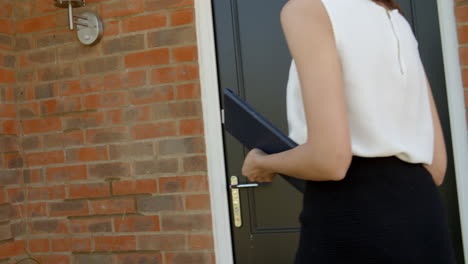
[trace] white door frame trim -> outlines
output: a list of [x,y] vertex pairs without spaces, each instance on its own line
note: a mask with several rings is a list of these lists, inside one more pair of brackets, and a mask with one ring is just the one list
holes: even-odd
[[210,201],[212,216],[212,225],[216,263],[221,264],[233,264],[234,262],[229,214],[227,184],[226,178],[222,129],[218,83],[217,66],[214,33],[214,27],[212,7],[212,0],[195,0],[195,16],[197,40],[200,82],[205,142],[207,161],[207,168],[210,196]]
[[[200,80],[207,162],[213,229],[215,257],[216,263],[233,264],[232,236],[231,232],[228,203],[228,191],[226,179],[223,141],[222,134],[215,44],[213,19],[212,0],[195,0],[195,16],[198,50]],[[468,132],[465,117],[464,95],[459,60],[457,35],[453,0],[437,0],[443,52],[449,112],[452,136],[460,215],[460,219],[464,244],[465,258],[468,262],[468,181],[461,176],[468,175],[468,163],[464,162],[468,157]]]
[[468,131],[465,116],[465,108],[461,68],[459,60],[459,43],[457,35],[457,27],[454,8],[454,0],[437,0],[442,47],[446,81],[449,117],[450,121],[456,181],[459,205],[459,210],[463,244],[465,256],[465,262],[468,262],[468,181],[465,177],[468,176],[468,162],[465,161],[468,159]]

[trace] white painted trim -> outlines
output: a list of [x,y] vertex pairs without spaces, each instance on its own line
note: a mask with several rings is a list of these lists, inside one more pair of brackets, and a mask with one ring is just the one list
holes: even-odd
[[[228,205],[223,143],[222,138],[219,95],[216,59],[213,22],[213,14],[210,0],[195,0],[195,11],[199,61],[199,67],[205,136],[211,203],[216,263],[233,264],[233,255]],[[454,4],[452,0],[437,0],[445,71],[449,112],[453,145],[455,168],[457,184],[462,235],[464,243],[465,261],[468,262],[468,180],[463,177],[468,175],[468,132],[465,117],[465,110],[463,88],[459,61],[458,44],[454,11]]]
[[195,0],[195,13],[196,29],[199,59],[199,67],[203,115],[207,162],[207,171],[208,175],[212,216],[215,255],[216,263],[225,264],[233,264],[233,252],[229,214],[227,186],[225,171],[224,151],[222,134],[220,108],[218,83],[214,33],[213,13],[212,11],[211,0]]
[[468,176],[468,133],[465,115],[465,107],[460,62],[456,20],[454,10],[454,0],[437,0],[438,8],[442,45],[446,82],[449,114],[450,118],[451,131],[455,169],[459,206],[460,219],[464,248],[465,262],[468,262],[468,179],[465,177]]

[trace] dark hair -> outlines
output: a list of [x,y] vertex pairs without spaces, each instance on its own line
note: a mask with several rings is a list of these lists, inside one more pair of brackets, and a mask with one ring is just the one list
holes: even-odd
[[371,0],[377,3],[379,3],[384,4],[387,8],[392,9],[398,9],[401,14],[404,14],[403,11],[399,5],[393,0]]

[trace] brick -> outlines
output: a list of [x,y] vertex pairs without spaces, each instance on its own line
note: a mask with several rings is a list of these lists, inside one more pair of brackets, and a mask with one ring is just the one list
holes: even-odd
[[106,35],[109,36],[114,36],[119,34],[120,32],[120,20],[116,20],[112,21],[104,21],[104,27],[106,30]]
[[32,239],[28,241],[28,247],[30,252],[35,253],[45,252],[49,252],[50,249],[49,240],[45,238],[41,238],[39,239]]
[[125,56],[125,66],[128,68],[133,68],[138,67],[149,66],[160,65],[169,63],[169,50],[167,47],[162,49],[158,49],[136,53],[133,53]]
[[154,179],[141,179],[143,180],[125,181],[113,181],[112,184],[113,194],[116,195],[140,194],[147,193],[156,193],[157,191],[157,181]]
[[133,35],[107,40],[104,41],[102,45],[104,54],[109,55],[107,54],[111,54],[132,51],[141,50],[145,48],[144,39],[144,35],[142,34],[138,34],[140,35]]
[[183,168],[185,172],[198,171],[206,171],[206,157],[204,156],[192,156],[194,157],[189,157],[183,158]]
[[113,56],[109,57],[102,57],[90,59],[85,61],[80,65],[81,73],[84,74],[94,74],[101,73],[118,70],[122,68],[122,65],[119,58],[121,56]]
[[55,164],[62,163],[65,161],[64,153],[61,149],[56,151],[42,152],[37,152],[33,153],[25,154],[26,165],[30,167],[35,166],[39,166]]
[[175,96],[173,87],[168,85],[161,86],[148,88],[131,89],[130,94],[130,102],[133,104],[145,104],[157,102],[162,102],[166,101],[173,100]]
[[189,249],[213,249],[214,247],[213,239],[212,235],[200,234],[189,234],[188,241],[188,245]]
[[31,49],[32,45],[31,44],[31,40],[29,37],[25,36],[17,36],[15,40],[15,50],[20,51],[28,50]]
[[156,104],[153,107],[153,113],[156,119],[171,119],[184,118],[201,116],[202,111],[200,102],[196,101],[183,101],[179,102],[172,102]]
[[13,40],[12,36],[5,35],[1,35],[0,33],[0,48],[8,50],[12,49],[13,43],[12,39]]
[[55,239],[51,239],[51,247],[53,252],[64,252],[71,251],[72,243],[72,239],[70,238],[53,238]]
[[139,212],[151,212],[172,211],[179,211],[183,210],[183,200],[181,196],[177,195],[158,195],[160,196],[142,197],[137,199],[137,206]]
[[43,217],[47,216],[47,206],[45,202],[38,202],[34,203],[22,204],[21,205],[13,207],[13,211],[12,213],[15,219],[23,219],[26,217],[31,217],[29,218],[38,217]]
[[57,186],[35,187],[30,187],[27,189],[28,191],[27,197],[28,201],[43,200],[50,200],[65,199],[65,186],[61,185],[62,186]]
[[107,183],[91,183],[87,184],[73,184],[69,186],[68,198],[72,199],[81,198],[106,197],[105,196],[110,196],[110,191],[109,184]]
[[40,113],[39,104],[36,102],[28,102],[30,103],[25,103],[19,104],[19,110],[18,110],[20,118],[32,118],[39,117]]
[[[114,224],[116,232],[145,232],[160,231],[159,216],[133,216],[129,217],[118,217],[114,218]],[[151,250],[157,250],[156,248]],[[141,241],[140,244],[141,246]],[[141,249],[143,248],[138,248]]]
[[42,133],[56,131],[61,130],[62,127],[60,118],[56,117],[51,117],[49,118],[44,118],[29,120],[24,120],[23,123],[23,131],[25,134]]
[[39,80],[44,81],[53,81],[57,80],[68,79],[73,77],[76,76],[74,66],[73,64],[53,64],[55,65],[45,67],[40,69],[38,69],[38,76]]
[[97,214],[115,214],[130,213],[135,212],[135,204],[133,199],[131,198],[120,198],[122,199],[106,200],[98,200],[90,201],[91,206],[94,213]]
[[73,131],[71,131],[60,133],[53,134],[49,134],[42,136],[43,145],[45,149],[49,148],[66,147],[81,145],[84,144],[84,138],[83,131],[77,130]]
[[178,9],[171,12],[171,24],[172,26],[176,26],[188,24],[192,24],[194,21],[194,9],[192,8],[186,8],[184,9]]
[[57,59],[61,62],[70,61],[74,61],[80,59],[87,58],[96,57],[100,55],[100,52],[98,48],[98,45],[94,46],[84,46],[77,42],[74,42],[67,45],[61,46],[55,49],[56,54],[57,53],[58,57]]
[[[1,104],[0,107],[0,118],[16,118],[15,104]],[[1,75],[1,71],[0,73]]]
[[159,264],[163,263],[162,258],[160,253],[150,253],[148,254],[120,254],[117,256],[118,260],[118,264]]
[[12,208],[10,204],[3,204],[1,205],[0,206],[0,220],[1,222],[8,221],[10,220],[12,213]]
[[88,78],[80,81],[78,80],[70,80],[64,81],[59,83],[59,91],[62,96],[66,96],[79,95],[90,93],[97,92],[101,90],[103,84],[102,77],[100,76],[97,76]]
[[122,20],[122,28],[125,33],[131,32],[135,32],[145,30],[158,28],[163,27],[167,25],[167,15],[163,13],[156,13],[152,14],[126,18]]
[[134,0],[130,2],[129,1],[121,0],[117,0],[119,1],[109,2],[104,2],[101,6],[101,13],[103,18],[118,17],[127,16],[129,15],[141,13],[145,11],[143,4],[143,0]]
[[75,129],[83,129],[101,126],[104,124],[104,113],[102,112],[92,112],[88,113],[84,113],[70,116],[71,117],[65,117],[63,120],[63,128],[68,130]]
[[19,184],[23,182],[22,180],[24,180],[22,178],[19,170],[1,170],[0,177],[0,185],[8,185]]
[[4,134],[13,135],[18,134],[18,132],[19,122],[18,122],[15,120],[4,120],[2,123],[2,129]]
[[126,72],[108,75],[104,77],[104,90],[109,90],[126,89],[126,88],[142,86],[146,84],[146,71],[134,71],[132,72]]
[[131,106],[124,109],[119,109],[107,111],[107,120],[112,124],[126,124],[130,123],[148,121],[152,120],[151,110],[151,106]]
[[32,32],[45,30],[54,28],[57,26],[56,21],[56,16],[57,15],[53,14],[52,15],[48,15],[32,18],[19,21],[16,23],[16,27],[17,33],[28,33]]
[[89,219],[74,219],[70,220],[70,232],[75,233],[93,233],[108,232],[112,232],[112,224],[111,219],[107,218],[91,218]]
[[14,31],[13,21],[12,23],[12,21],[8,19],[0,18],[0,33],[1,33],[9,35],[13,35]]
[[466,5],[459,5],[455,7],[455,11],[456,19],[457,22],[467,22],[468,20],[468,6]]
[[[14,106],[14,104],[1,104],[0,107],[0,118],[16,118],[16,112]],[[1,71],[0,73],[1,75]]]
[[194,64],[181,64],[176,66],[168,67],[164,67],[156,68],[151,71],[151,82],[154,84],[170,83],[174,82],[194,80],[199,78],[198,66]]
[[148,44],[150,48],[158,47],[163,46],[182,45],[187,44],[192,44],[196,43],[196,35],[194,26],[184,26],[186,27],[181,27],[165,29],[161,29],[157,31],[148,33]]
[[22,147],[24,151],[37,150],[42,146],[41,139],[39,136],[24,136],[22,142]]
[[207,231],[211,229],[211,219],[210,215],[206,214],[177,214],[175,215],[163,215],[161,221],[161,226],[163,231],[188,231],[203,230],[207,230]]
[[175,47],[171,50],[173,50],[173,62],[177,63],[178,62],[184,62],[197,61],[198,59],[197,46],[186,46],[184,47]]
[[18,141],[17,137],[0,137],[0,151],[3,152],[9,152],[18,151]]
[[203,134],[204,132],[203,125],[203,121],[200,117],[196,119],[190,119],[180,120],[180,127],[179,132],[180,130],[180,135],[192,135]]
[[210,208],[210,196],[207,194],[196,194],[192,195],[186,195],[185,197],[185,201],[186,209],[189,210],[209,210]]
[[201,252],[179,252],[177,253],[168,253],[166,256],[166,263],[171,264],[196,263],[199,264],[210,264],[212,263],[211,259],[212,259],[210,254],[209,253]]
[[24,188],[10,188],[12,189],[7,189],[7,193],[8,199],[7,199],[9,202],[14,203],[23,202],[25,199],[25,192]]
[[50,216],[76,216],[87,215],[89,214],[89,210],[87,201],[80,200],[77,200],[73,201],[67,201],[61,202],[49,203],[49,212]]
[[[30,68],[31,69],[21,69],[17,70],[16,77],[17,77],[16,79],[17,83],[27,82],[31,82],[35,80],[35,73],[34,69]],[[9,78],[8,74],[3,77],[5,78]],[[0,77],[0,82],[2,82],[1,78]],[[1,74],[1,70],[0,72]]]
[[4,156],[6,167],[7,168],[13,169],[14,168],[22,168],[24,164],[22,156],[18,154],[5,154]]
[[0,244],[0,255],[4,258],[6,258],[20,255],[25,254],[26,244],[24,240],[20,240],[16,241],[13,241]]
[[18,222],[16,223],[12,223],[11,226],[11,231],[12,237],[17,238],[18,238],[25,235],[27,230],[27,224],[24,222]]
[[162,159],[158,160],[153,160],[139,161],[135,162],[135,174],[138,175],[150,174],[163,173],[173,173],[178,171],[178,160],[176,159]]
[[185,235],[181,234],[159,234],[155,235],[146,235],[138,237],[138,242],[139,246],[138,250],[164,251],[184,250],[186,243],[186,239]]
[[131,131],[133,138],[138,140],[141,139],[158,138],[162,137],[175,136],[176,134],[176,127],[174,121],[170,121],[166,122],[161,122],[150,124],[141,124],[132,126]]
[[41,183],[45,182],[45,177],[42,168],[38,168],[40,169],[27,169],[23,170],[24,183],[28,184],[35,183]]
[[159,141],[157,153],[161,155],[189,154],[198,153],[205,153],[205,143],[203,137],[190,137],[188,138],[184,138],[168,139]]
[[70,149],[66,150],[67,163],[68,162],[79,162],[100,161],[106,160],[108,159],[107,148],[104,146],[100,147],[98,147],[80,148]]
[[129,139],[129,132],[127,127],[111,127],[109,128],[95,129],[91,129],[87,131],[87,138],[86,142],[89,144],[94,144],[111,143],[125,141]]
[[113,178],[126,177],[130,176],[130,169],[129,164],[125,163],[117,162],[112,163],[96,164],[89,165],[89,177],[91,178],[104,179]]
[[95,249],[97,251],[127,251],[136,250],[136,237],[134,236],[110,236],[108,237],[102,236],[98,237],[94,237]]
[[82,107],[81,104],[81,98],[77,97],[73,98],[63,98],[55,99],[44,101],[41,102],[41,113],[44,117],[44,115],[57,114],[61,114],[75,112],[80,111]]
[[84,97],[84,105],[86,109],[99,109],[111,107],[117,107],[126,105],[126,93],[124,92],[110,92],[112,93],[101,94],[97,94],[89,95]]
[[145,8],[148,10],[157,10],[164,9],[181,7],[186,6],[193,6],[194,4],[193,0],[145,0]]
[[84,255],[79,254],[73,256],[74,262],[72,263],[79,264],[112,264],[112,255],[98,255],[100,254]]
[[30,223],[30,228],[31,234],[40,234],[59,233],[66,233],[67,231],[67,227],[64,220],[61,220],[49,219],[47,220],[40,220],[34,221]]
[[51,49],[40,50],[32,52],[26,55],[26,59],[29,65],[34,64],[43,64],[53,62],[56,60],[56,50],[51,48]]
[[86,179],[87,176],[86,167],[85,165],[79,165],[75,166],[55,167],[49,167],[46,172],[47,176],[47,181],[50,182],[66,182]]
[[[45,263],[64,264],[71,264],[71,257],[68,255],[39,255],[41,256],[36,256],[37,260],[41,263]],[[45,0],[41,0],[43,1]]]
[[130,158],[135,159],[139,158],[152,156],[154,155],[153,146],[152,142],[139,142],[135,143],[125,144],[114,145],[110,145],[109,147],[110,159],[123,159]]
[[12,235],[10,224],[11,223],[2,223],[4,224],[0,224],[0,240],[5,240],[13,238]]
[[39,34],[34,37],[35,43],[36,48],[40,48],[54,46],[60,46],[66,43],[69,43],[77,40],[75,34],[67,29],[62,29],[64,30],[59,30],[45,33]]
[[7,3],[2,3],[3,7],[2,5],[2,10],[0,10],[0,16],[3,17],[9,17],[11,16],[12,6],[10,3],[6,2]]

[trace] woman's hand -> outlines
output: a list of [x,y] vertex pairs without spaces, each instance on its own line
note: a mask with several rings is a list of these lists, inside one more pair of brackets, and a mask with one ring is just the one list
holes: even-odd
[[250,181],[255,182],[271,182],[276,174],[276,173],[272,171],[262,167],[260,161],[262,157],[268,155],[268,154],[257,148],[253,148],[255,149],[250,150],[245,158],[242,169],[242,175],[246,176]]

